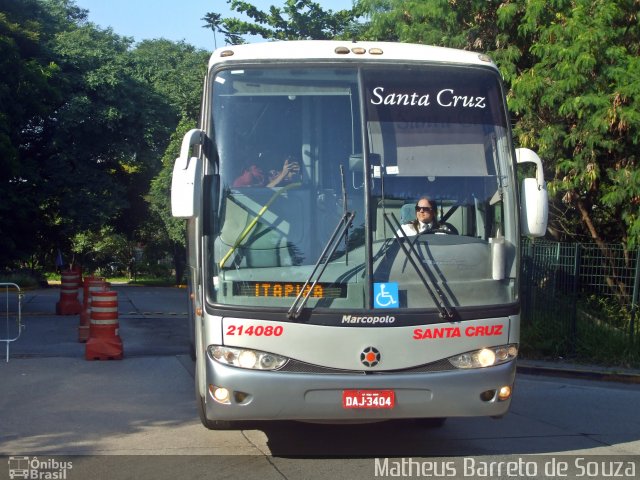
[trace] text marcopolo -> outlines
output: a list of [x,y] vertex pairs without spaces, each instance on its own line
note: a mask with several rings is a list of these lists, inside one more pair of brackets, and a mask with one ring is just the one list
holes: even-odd
[[391,324],[396,321],[395,317],[387,315],[385,316],[364,316],[346,315],[342,315],[342,323],[345,324]]

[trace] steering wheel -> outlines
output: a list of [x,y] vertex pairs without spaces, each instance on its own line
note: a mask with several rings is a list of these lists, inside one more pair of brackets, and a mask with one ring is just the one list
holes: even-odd
[[438,228],[433,231],[433,233],[438,234],[442,234],[459,235],[459,233],[457,229],[451,224],[447,222],[443,222],[439,224]]

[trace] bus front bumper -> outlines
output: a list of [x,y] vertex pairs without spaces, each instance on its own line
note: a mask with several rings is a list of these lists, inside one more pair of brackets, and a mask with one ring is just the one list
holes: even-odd
[[[487,368],[451,370],[440,372],[402,374],[398,373],[365,375],[359,374],[306,374],[248,370],[223,365],[208,357],[206,363],[206,389],[204,403],[206,416],[211,420],[241,421],[252,420],[291,420],[333,422],[376,421],[409,418],[433,418],[467,416],[501,416],[507,413],[512,398],[500,399],[498,393],[503,386],[513,388],[515,377],[515,361]],[[392,390],[394,394],[393,408],[344,408],[343,395],[344,390]],[[217,388],[223,388],[229,393],[227,401],[221,402],[213,397]]]

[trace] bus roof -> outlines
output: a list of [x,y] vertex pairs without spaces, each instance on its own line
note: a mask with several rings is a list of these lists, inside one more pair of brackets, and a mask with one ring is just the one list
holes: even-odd
[[385,62],[420,61],[489,66],[498,69],[487,55],[475,52],[419,44],[367,41],[360,42],[350,41],[320,40],[297,40],[295,41],[280,41],[228,46],[222,47],[214,51],[209,62],[209,68],[222,63],[231,62],[275,60],[283,61],[292,60],[331,61],[372,61]]

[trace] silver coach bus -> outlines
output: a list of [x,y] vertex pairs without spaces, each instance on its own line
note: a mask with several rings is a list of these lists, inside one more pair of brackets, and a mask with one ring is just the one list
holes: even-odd
[[[369,42],[299,41],[223,47],[213,52],[205,82],[201,125],[186,135],[172,175],[172,215],[187,219],[192,348],[196,364],[196,397],[201,420],[208,429],[232,428],[236,420],[294,420],[314,422],[364,422],[409,418],[438,424],[452,416],[502,416],[509,410],[519,344],[519,235],[541,236],[546,230],[547,198],[541,162],[533,151],[513,148],[503,87],[497,67],[483,54],[420,45]],[[431,205],[430,230],[420,233],[402,227],[416,220],[418,202],[427,198]],[[516,163],[534,163],[535,176],[524,179],[518,192]]]

